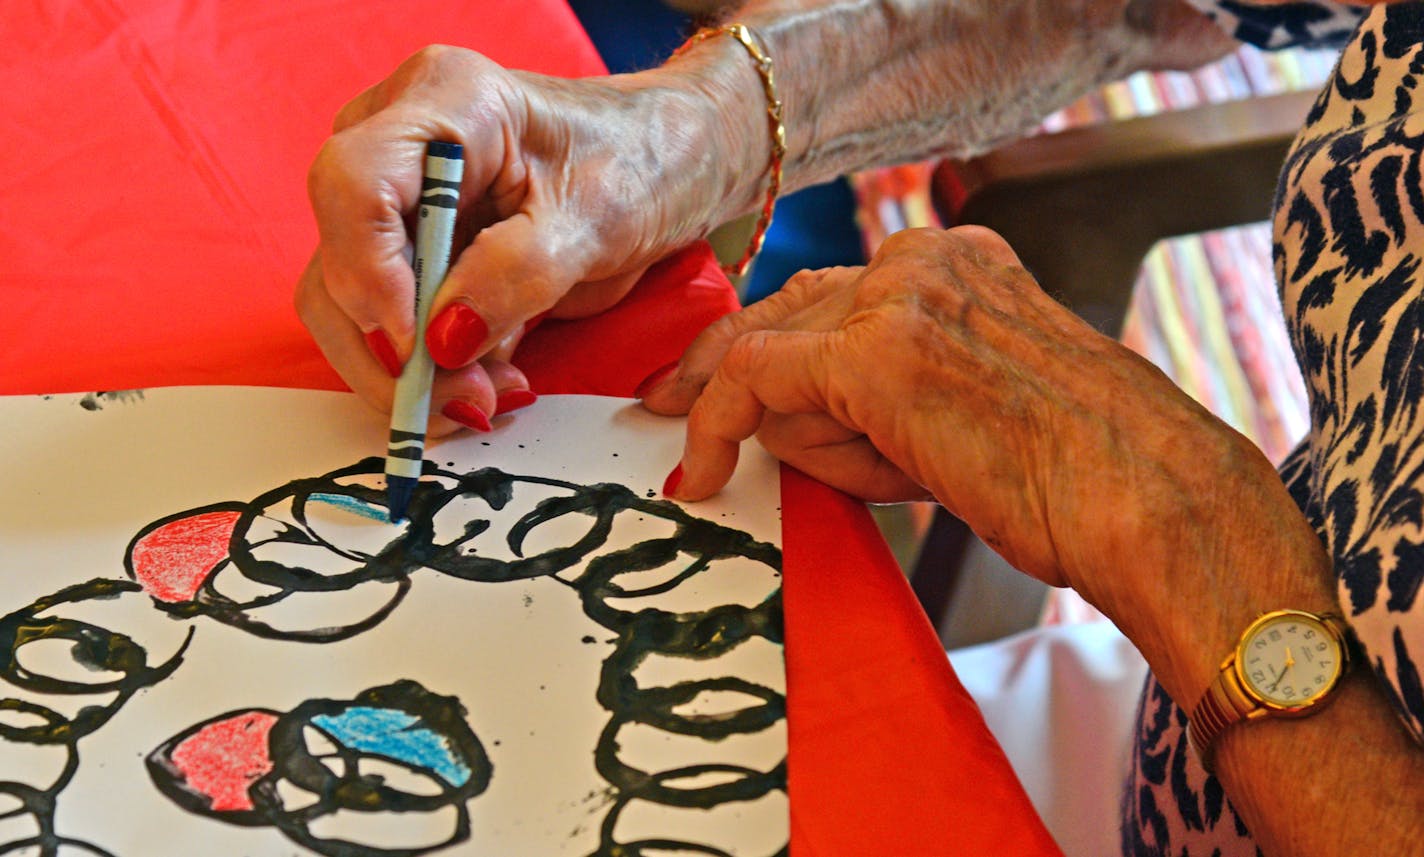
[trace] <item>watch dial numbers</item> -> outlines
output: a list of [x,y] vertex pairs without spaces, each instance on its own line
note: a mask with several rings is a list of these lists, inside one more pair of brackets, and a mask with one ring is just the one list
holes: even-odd
[[1255,629],[1244,648],[1245,661],[1241,676],[1256,694],[1274,704],[1283,707],[1297,707],[1307,704],[1331,684],[1337,672],[1337,659],[1329,632],[1323,627],[1294,615],[1275,617]]

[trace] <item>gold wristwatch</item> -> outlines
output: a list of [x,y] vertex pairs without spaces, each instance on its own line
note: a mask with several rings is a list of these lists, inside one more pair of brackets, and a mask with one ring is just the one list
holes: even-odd
[[1238,721],[1270,717],[1299,717],[1317,712],[1330,700],[1350,661],[1346,627],[1338,617],[1329,614],[1319,615],[1297,610],[1278,610],[1261,615],[1247,627],[1189,718],[1188,735],[1208,771],[1212,769],[1212,745],[1221,731]]

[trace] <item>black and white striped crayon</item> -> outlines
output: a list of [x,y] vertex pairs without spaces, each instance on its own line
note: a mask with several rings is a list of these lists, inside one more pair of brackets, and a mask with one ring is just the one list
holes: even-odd
[[389,515],[392,524],[403,520],[422,472],[426,429],[429,413],[434,364],[425,344],[425,331],[429,318],[429,305],[445,278],[450,265],[463,165],[462,145],[433,140],[427,147],[414,250],[416,343],[412,353],[396,383],[385,472]]

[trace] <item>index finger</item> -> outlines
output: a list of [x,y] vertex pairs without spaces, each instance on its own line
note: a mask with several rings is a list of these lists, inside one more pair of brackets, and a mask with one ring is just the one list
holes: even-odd
[[737,463],[740,443],[756,434],[768,410],[786,414],[827,412],[825,367],[822,359],[832,334],[816,332],[759,330],[737,339],[689,412],[684,456],[664,492],[683,500],[700,500],[715,494],[729,481]]
[[387,332],[403,357],[408,356],[414,332],[414,274],[408,258],[410,242],[403,214],[416,205],[423,168],[425,141],[403,137],[383,140],[356,128],[328,138],[308,174],[308,192],[320,235],[323,277],[334,302],[364,333],[379,328]]
[[831,330],[843,323],[850,294],[846,292],[840,303],[826,301],[861,274],[859,268],[838,267],[798,271],[781,289],[741,310],[721,317],[701,332],[687,348],[674,370],[660,369],[640,385],[636,394],[650,411],[667,415],[687,414],[733,344],[741,337],[756,330],[774,329]]

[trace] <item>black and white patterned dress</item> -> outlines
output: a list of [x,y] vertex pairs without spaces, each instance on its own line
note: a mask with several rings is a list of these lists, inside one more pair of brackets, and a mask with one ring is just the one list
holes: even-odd
[[[1309,392],[1311,432],[1281,467],[1283,477],[1332,556],[1340,606],[1410,734],[1424,743],[1424,689],[1418,669],[1424,649],[1424,452],[1424,354],[1419,352],[1424,309],[1424,2],[1404,2],[1366,8],[1317,2],[1265,7],[1231,0],[1190,0],[1240,39],[1261,46],[1344,44],[1343,53],[1289,154],[1279,182],[1274,215],[1274,262],[1289,334]],[[1149,678],[1143,701],[1124,812],[1123,853],[1179,857],[1256,855],[1256,847],[1215,779],[1204,772],[1185,739],[1186,714]]]

